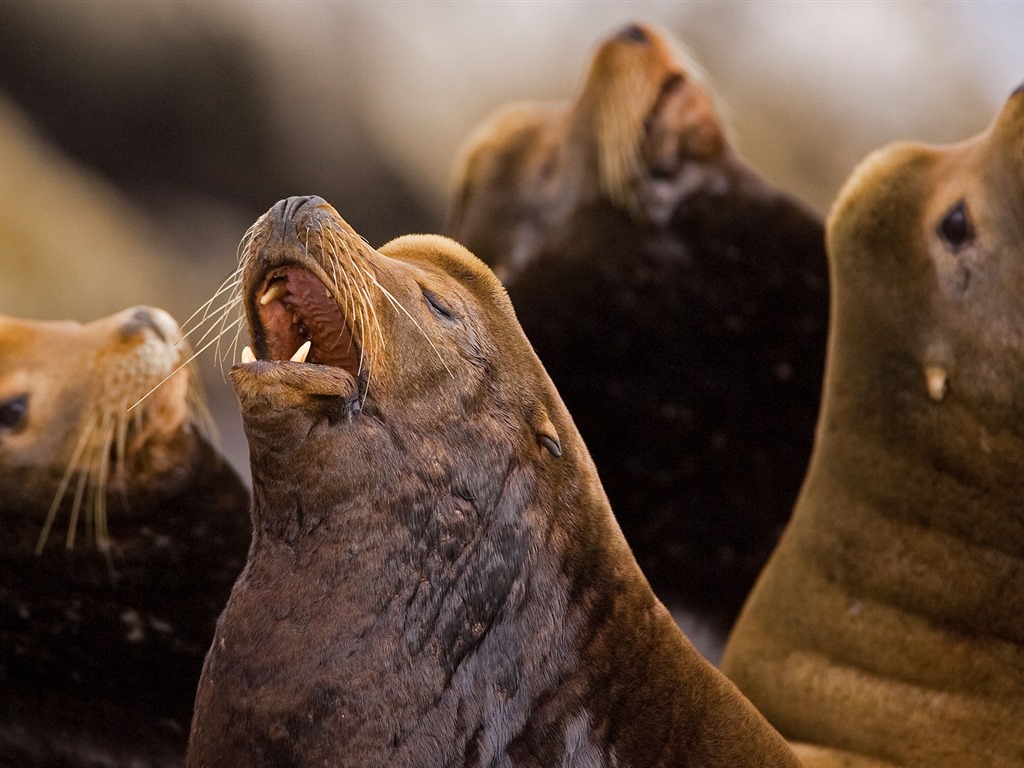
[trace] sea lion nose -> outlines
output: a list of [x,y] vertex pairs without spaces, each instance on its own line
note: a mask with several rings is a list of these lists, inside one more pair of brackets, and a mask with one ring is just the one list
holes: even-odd
[[648,34],[642,27],[635,23],[631,23],[620,30],[613,38],[617,40],[629,41],[643,44],[647,44],[650,42]]
[[323,198],[316,196],[294,196],[281,200],[275,204],[270,212],[271,218],[275,225],[295,220],[306,208],[314,208],[326,203]]
[[1024,92],[1024,81],[1017,86],[1017,87],[1012,93],[1010,97],[1011,99],[1015,97],[1021,96]]
[[120,333],[126,338],[136,335],[143,329],[147,329],[153,332],[162,341],[166,343],[173,342],[179,330],[176,323],[164,310],[143,306],[139,306],[126,311],[127,316],[120,328]]

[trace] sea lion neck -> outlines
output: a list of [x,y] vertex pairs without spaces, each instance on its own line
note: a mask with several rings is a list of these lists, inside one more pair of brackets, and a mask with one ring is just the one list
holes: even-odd
[[873,153],[851,176],[829,216],[828,241],[833,287],[833,306],[823,400],[815,451],[801,504],[827,515],[827,504],[811,501],[841,494],[872,514],[887,516],[902,526],[922,527],[954,537],[968,547],[985,547],[1024,559],[1024,516],[1019,512],[1024,490],[1024,326],[1024,268],[1019,241],[1024,230],[1024,190],[1019,153],[1023,100],[1015,95],[987,131],[965,142],[941,147],[903,143]]

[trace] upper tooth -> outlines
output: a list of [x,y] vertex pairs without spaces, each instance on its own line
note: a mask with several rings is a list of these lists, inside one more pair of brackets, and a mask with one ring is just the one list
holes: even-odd
[[250,347],[247,345],[243,347],[241,355],[242,363],[245,364],[251,363],[256,361],[256,357]]
[[260,299],[260,304],[265,305],[276,299],[280,298],[287,293],[287,286],[285,280],[279,279],[270,282],[266,290]]
[[305,362],[311,347],[311,340],[306,340],[297,350],[291,358],[291,361],[301,363]]

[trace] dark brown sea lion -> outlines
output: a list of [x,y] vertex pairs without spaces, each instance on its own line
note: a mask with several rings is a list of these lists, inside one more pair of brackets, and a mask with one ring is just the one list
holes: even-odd
[[790,514],[810,454],[823,368],[828,301],[823,229],[818,217],[762,180],[733,151],[709,90],[663,36],[648,27],[630,25],[599,46],[580,95],[573,104],[513,106],[495,115],[468,143],[448,232],[494,268],[506,281],[522,325],[563,396],[590,447],[623,530],[656,591],[673,609],[683,608],[710,621],[719,645]]
[[585,445],[519,326],[504,290],[491,271],[461,246],[441,236],[404,236],[374,251],[320,197],[284,199],[257,222],[242,256],[241,294],[255,350],[231,371],[250,444],[254,496],[252,549],[221,619],[200,681],[189,749],[189,766],[553,766],[796,766],[787,747],[723,676],[696,652],[654,596],[619,532]]
[[201,407],[189,368],[182,368],[128,414],[127,409],[183,363],[177,323],[160,309],[137,307],[91,323],[27,321],[0,316],[0,766],[116,766],[127,768],[182,765],[196,684],[217,617],[242,566],[249,538],[247,490],[203,435]]
[[869,757],[904,767],[1020,766],[1024,761],[1024,432],[1024,90],[1013,94],[989,130],[970,141],[942,148],[901,143],[872,154],[850,178],[831,213],[828,230],[834,301],[823,409],[810,471],[791,523],[742,614],[725,654],[724,668],[785,736],[807,744],[818,765],[867,765]]

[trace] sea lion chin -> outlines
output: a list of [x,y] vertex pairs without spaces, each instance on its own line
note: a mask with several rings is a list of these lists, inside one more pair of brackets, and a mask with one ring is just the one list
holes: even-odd
[[873,154],[850,176],[829,217],[828,240],[835,300],[823,405],[811,467],[791,522],[744,609],[726,649],[723,668],[786,736],[797,741],[814,766],[900,765],[911,766],[1019,765],[1024,749],[1024,535],[1024,157],[1024,90],[1017,90],[985,133],[954,146],[892,145]]
[[701,649],[716,659],[731,624],[788,519],[810,456],[823,371],[829,298],[822,220],[797,200],[770,185],[737,155],[707,79],[663,34],[648,26],[630,25],[599,43],[577,98],[560,104],[517,104],[499,110],[469,138],[458,169],[448,232],[496,270],[506,283],[521,323],[563,396],[589,446],[626,537],[660,598],[708,636]]
[[0,316],[0,611],[0,764],[30,768],[106,766],[180,766],[183,761],[195,687],[218,614],[243,563],[249,539],[247,490],[208,439],[203,405],[175,320],[158,308],[135,307],[89,323],[34,321]]
[[407,236],[373,250],[322,198],[283,199],[255,224],[242,250],[238,305],[244,309],[253,343],[232,371],[249,443],[253,482],[253,542],[247,564],[221,617],[198,689],[188,757],[190,766],[335,765],[339,766],[500,765],[796,765],[790,751],[728,682],[694,650],[653,595],[616,526],[586,447],[516,320],[511,304],[495,275],[458,243],[439,236]]

